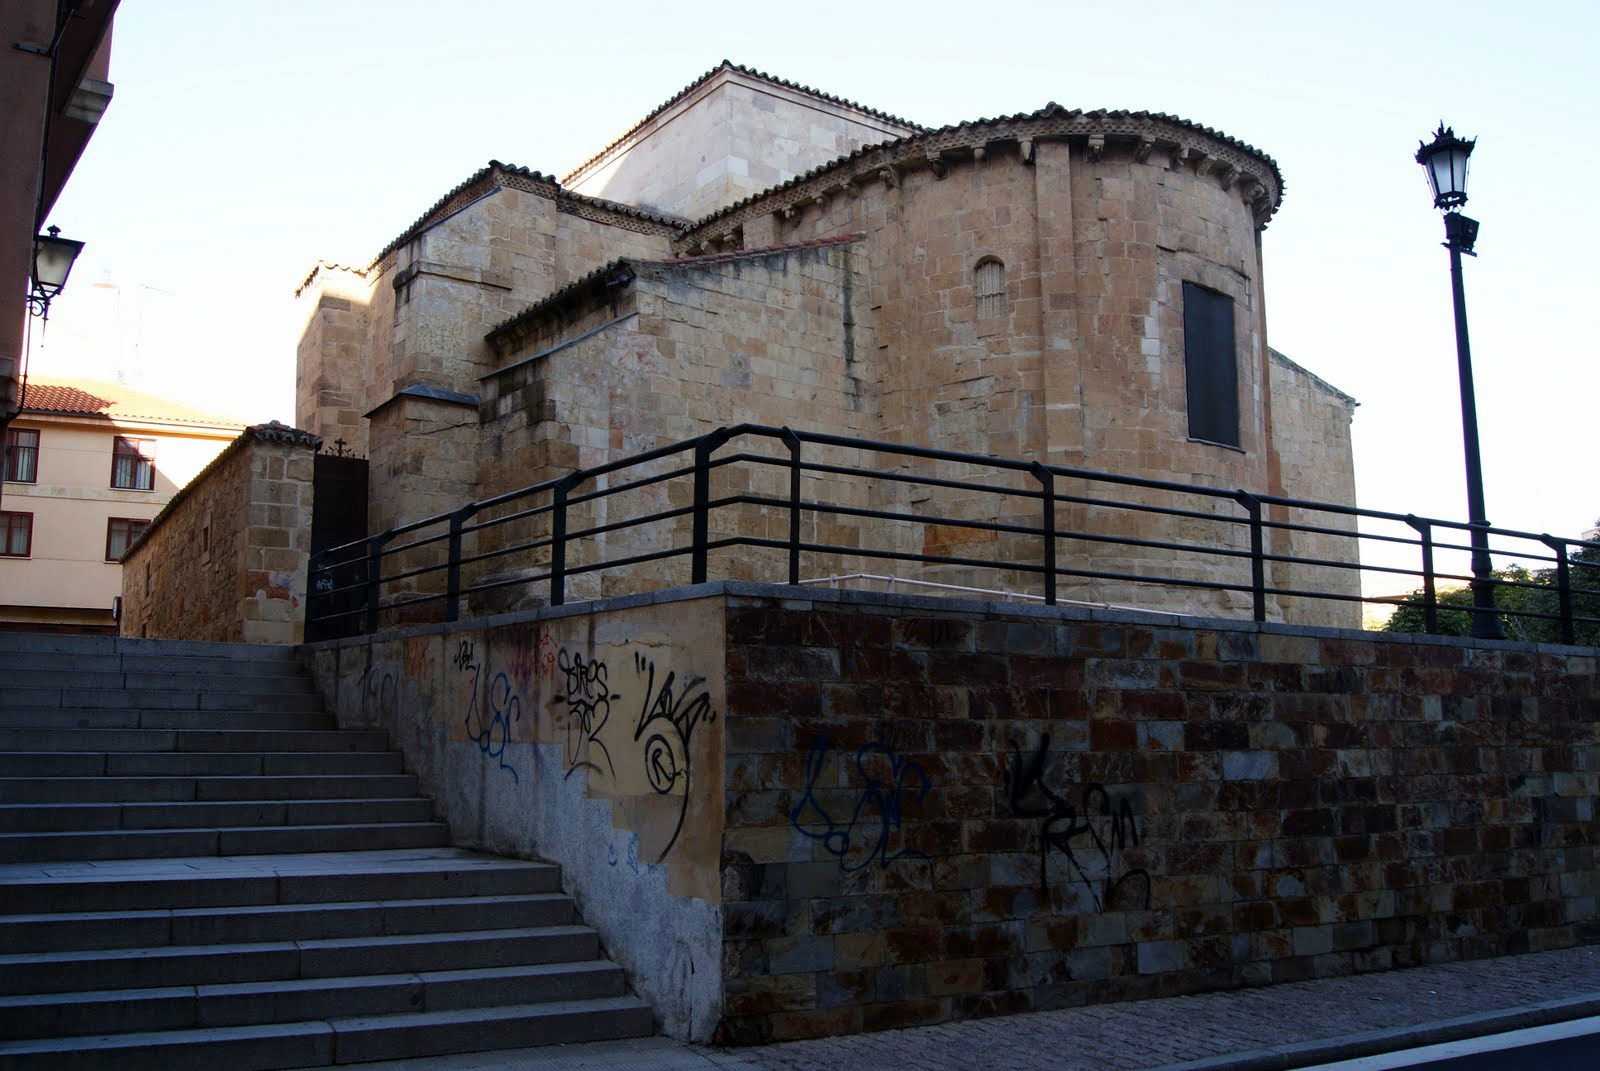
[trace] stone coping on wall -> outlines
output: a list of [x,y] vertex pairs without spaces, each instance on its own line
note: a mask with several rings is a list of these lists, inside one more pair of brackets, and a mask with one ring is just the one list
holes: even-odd
[[[786,609],[808,609],[815,604],[883,609],[887,611],[911,610],[1021,617],[1052,621],[1110,623],[1271,635],[1384,642],[1559,655],[1600,656],[1600,647],[1594,647],[1410,633],[1396,633],[1187,615],[1163,612],[941,597],[810,586],[719,580],[615,597],[573,602],[451,622],[424,624],[384,630],[378,634],[387,639],[442,634],[706,598],[780,600]],[[330,649],[369,638],[364,635],[312,642],[301,646],[308,650]]]

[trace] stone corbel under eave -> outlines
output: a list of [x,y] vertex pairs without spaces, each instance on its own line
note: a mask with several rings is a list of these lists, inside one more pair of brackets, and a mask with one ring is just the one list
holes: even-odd
[[1096,133],[1088,135],[1087,144],[1087,157],[1090,162],[1097,162],[1101,160],[1106,146],[1106,137],[1104,133]]

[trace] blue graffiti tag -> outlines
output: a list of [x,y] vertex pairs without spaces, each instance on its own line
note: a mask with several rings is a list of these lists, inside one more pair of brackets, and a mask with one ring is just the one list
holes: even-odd
[[515,782],[520,783],[520,777],[515,768],[505,761],[504,751],[512,736],[511,724],[521,719],[521,700],[512,687],[508,674],[503,671],[494,677],[487,688],[488,716],[486,720],[480,704],[480,684],[482,677],[482,665],[476,661],[471,641],[461,641],[452,663],[459,672],[472,674],[471,700],[464,720],[468,736],[485,756],[496,760],[499,768],[509,773]]
[[[864,869],[875,860],[882,869],[899,858],[927,858],[924,852],[904,847],[891,853],[890,841],[903,825],[902,796],[909,792],[919,806],[931,790],[931,782],[923,767],[877,742],[864,745],[856,753],[854,765],[862,780],[849,820],[840,825],[814,795],[828,758],[829,742],[825,733],[814,742],[807,757],[805,794],[790,813],[791,823],[802,834],[821,843],[828,854],[839,860],[841,869],[848,872]],[[879,778],[870,767],[887,764],[889,779]]]

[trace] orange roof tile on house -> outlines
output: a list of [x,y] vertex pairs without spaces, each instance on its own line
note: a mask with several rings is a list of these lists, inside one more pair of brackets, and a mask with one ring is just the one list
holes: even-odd
[[22,412],[151,421],[170,423],[235,428],[243,428],[247,421],[133,389],[121,384],[72,379],[47,380],[31,377],[26,381]]

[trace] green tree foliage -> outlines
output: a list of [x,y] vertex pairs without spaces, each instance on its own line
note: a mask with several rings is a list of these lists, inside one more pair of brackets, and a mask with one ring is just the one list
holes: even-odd
[[[1493,575],[1500,583],[1495,586],[1495,607],[1502,611],[1501,624],[1507,638],[1529,642],[1562,642],[1560,621],[1553,618],[1525,617],[1518,614],[1559,614],[1560,606],[1557,588],[1557,571],[1554,567],[1533,571],[1519,566],[1495,571]],[[1576,642],[1581,645],[1600,646],[1600,622],[1582,622],[1582,618],[1600,619],[1600,549],[1586,548],[1569,555],[1569,580],[1571,588]],[[1438,591],[1438,635],[1470,636],[1472,591],[1466,586]],[[1397,608],[1382,629],[1389,632],[1425,633],[1422,588],[1407,595],[1412,602]],[[1578,593],[1588,588],[1593,594]]]

